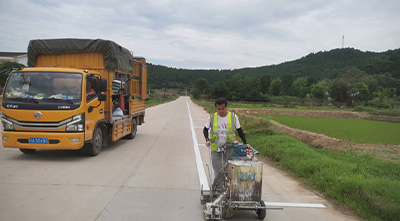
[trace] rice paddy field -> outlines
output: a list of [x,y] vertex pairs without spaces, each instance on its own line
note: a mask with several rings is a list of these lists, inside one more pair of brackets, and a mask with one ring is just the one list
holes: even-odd
[[400,145],[400,123],[387,122],[355,119],[333,118],[310,117],[288,116],[275,116],[257,115],[270,120],[274,120],[289,127],[308,131],[326,135],[327,136],[362,144],[379,144]]

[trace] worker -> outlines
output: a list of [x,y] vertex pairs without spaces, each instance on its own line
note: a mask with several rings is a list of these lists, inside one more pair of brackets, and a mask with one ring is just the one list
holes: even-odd
[[[252,148],[247,142],[243,131],[241,128],[237,115],[227,110],[228,104],[226,98],[219,98],[215,101],[215,105],[217,112],[209,116],[203,130],[203,133],[206,140],[206,146],[211,148],[211,154],[212,162],[215,178],[213,184],[213,189],[217,191],[223,191],[223,182],[224,178],[221,173],[222,165],[222,152],[223,148],[226,148],[225,143],[229,142],[233,143],[235,138],[235,129],[236,129],[241,139],[248,149]],[[210,138],[208,133],[209,129],[211,129],[210,134]]]
[[123,112],[120,107],[119,101],[118,100],[114,100],[113,102],[112,113],[113,120],[114,118],[116,119],[120,117],[123,117]]
[[86,95],[88,98],[92,96],[90,95],[95,95],[96,93],[94,89],[93,90],[91,82],[87,81],[86,88]]

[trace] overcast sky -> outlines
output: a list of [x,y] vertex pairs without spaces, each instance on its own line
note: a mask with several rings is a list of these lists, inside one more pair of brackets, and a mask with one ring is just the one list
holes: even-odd
[[204,69],[230,69],[248,67],[255,67],[280,63],[297,59],[312,52],[325,51],[342,47],[342,36],[344,35],[344,47],[351,47],[364,51],[382,52],[387,50],[400,48],[400,0],[281,0],[277,1],[263,0],[138,0],[109,0],[76,0],[72,1],[42,0],[0,0],[0,51],[13,52],[25,52],[30,39],[69,38],[83,38],[111,40],[132,51],[134,55],[146,57],[148,62],[177,68]]

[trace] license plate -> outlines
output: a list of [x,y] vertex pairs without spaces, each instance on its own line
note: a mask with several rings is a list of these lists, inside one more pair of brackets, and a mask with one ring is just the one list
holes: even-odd
[[29,143],[38,144],[48,144],[48,138],[29,138]]

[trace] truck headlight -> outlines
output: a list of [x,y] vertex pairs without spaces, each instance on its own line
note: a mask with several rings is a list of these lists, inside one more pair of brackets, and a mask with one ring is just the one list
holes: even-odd
[[6,131],[15,130],[14,125],[14,123],[7,119],[7,118],[4,114],[2,118],[1,118],[3,130]]
[[85,119],[84,117],[84,113],[80,114],[79,114],[72,117],[72,121],[68,123],[67,123],[66,127],[66,131],[84,131],[84,123]]

